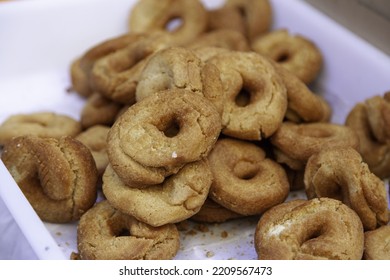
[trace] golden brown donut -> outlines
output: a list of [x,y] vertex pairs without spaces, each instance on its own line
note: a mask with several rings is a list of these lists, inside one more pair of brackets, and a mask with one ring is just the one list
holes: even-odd
[[106,125],[110,126],[114,123],[116,118],[123,106],[122,104],[113,101],[96,92],[94,92],[88,97],[82,109],[80,118],[80,122],[83,128],[86,129],[93,126],[98,125]]
[[375,174],[382,179],[386,178],[390,176],[390,142],[379,142],[375,137],[371,127],[369,119],[367,106],[363,103],[357,103],[351,110],[348,114],[346,118],[345,125],[352,129],[357,135],[359,140],[359,151],[362,156],[363,160],[367,163],[371,171]]
[[34,136],[21,136],[12,139],[4,148],[1,159],[40,218],[45,222],[64,223],[74,221],[79,219],[95,202],[97,195],[97,189],[96,185],[98,176],[95,163],[91,154],[87,147],[80,142],[69,136],[60,137],[59,139],[49,138],[42,138]]
[[387,194],[384,182],[370,171],[367,164],[363,162],[361,155],[354,149],[350,147],[334,147],[329,149],[324,149],[310,157],[305,168],[304,179],[305,187],[305,191],[309,199],[317,197],[328,197],[340,200],[345,204],[352,208],[358,215],[362,221],[365,230],[372,230],[389,222],[389,215]]
[[285,118],[290,121],[298,123],[303,122],[329,122],[331,117],[331,108],[327,101],[320,95],[313,92],[298,78],[288,70],[276,63],[274,63],[274,67],[276,68],[284,83],[287,90],[288,106]]
[[101,125],[95,125],[85,130],[75,137],[78,141],[82,142],[90,151],[95,161],[98,172],[100,176],[102,175],[109,162],[107,152],[107,137],[110,127]]
[[74,136],[81,132],[81,124],[76,120],[66,115],[49,112],[36,112],[38,113],[22,114],[16,114],[9,117],[0,125],[0,145],[4,145],[8,141],[17,136],[34,135],[40,137],[48,137],[59,138],[63,136]]
[[249,41],[253,40],[260,35],[269,32],[272,23],[273,13],[272,8],[268,0],[255,0],[257,1],[249,0],[226,0],[225,7],[233,7],[237,9],[241,15],[243,19],[245,26],[245,34]]
[[207,197],[212,180],[211,170],[206,159],[189,163],[179,170],[177,174],[171,176],[158,185],[147,186],[140,188],[125,184],[115,172],[111,165],[108,166],[103,176],[103,193],[111,205],[123,212],[133,216],[138,220],[155,227],[171,223],[179,222],[189,218],[199,211]]
[[108,138],[108,151],[109,159],[114,169],[126,184],[133,185],[145,185],[162,183],[166,176],[176,173],[184,164],[205,158],[216,142],[221,130],[221,123],[220,116],[215,107],[205,97],[183,89],[172,89],[155,93],[131,106],[127,111],[120,116],[110,130]]
[[209,155],[209,160],[211,169],[213,176],[213,182],[210,190],[209,197],[224,207],[242,215],[256,215],[264,212],[271,207],[283,202],[286,199],[289,192],[289,182],[285,170],[277,163],[266,156],[265,151],[254,143],[236,139],[228,138],[224,138],[218,140],[214,148]]
[[363,257],[363,259],[370,260],[390,260],[390,225],[386,225],[373,230],[365,232],[365,246]]
[[327,259],[334,260],[360,260],[363,254],[364,240],[364,233],[361,221],[355,212],[340,201],[329,198],[316,198],[309,200],[293,200],[278,205],[272,208],[262,215],[257,225],[255,233],[255,248],[259,259],[266,260],[323,260]]
[[229,136],[246,140],[258,140],[270,137],[280,126],[284,118],[287,107],[287,98],[286,89],[280,77],[270,62],[262,56],[253,52],[232,51],[227,53],[225,52],[210,58],[207,62],[215,64],[221,73],[221,78],[224,90],[225,99],[222,116],[222,133]]
[[136,90],[136,98],[137,102],[159,91],[169,89],[184,89],[196,94],[204,96],[214,104],[219,112],[221,112],[224,99],[222,85],[220,78],[220,71],[212,64],[205,63],[198,58],[194,52],[189,49],[180,47],[170,47],[156,52],[149,60],[142,72]]
[[[166,0],[162,1],[158,0],[143,0],[137,2],[131,11],[129,21],[129,27],[132,32],[145,32],[147,33],[155,31],[169,31],[172,35],[172,41],[176,45],[183,45],[193,40],[206,30],[207,24],[207,13],[202,3],[198,0]],[[173,27],[170,25],[176,20],[180,21],[179,26]]]
[[229,220],[240,218],[244,216],[228,209],[217,203],[211,199],[207,198],[199,211],[194,215],[190,217],[190,219],[197,222],[212,223],[221,223],[225,222]]
[[103,57],[95,62],[91,71],[90,78],[91,88],[106,97],[116,102],[127,105],[135,103],[135,91],[140,76],[151,54],[172,45],[171,38],[169,34],[161,32],[154,32],[156,33],[142,34],[137,40],[126,47],[118,50]]
[[118,50],[123,48],[139,39],[143,35],[132,33],[128,33],[112,38],[108,39],[95,45],[89,49],[81,56],[73,61],[72,65],[71,63],[70,73],[72,85],[72,89],[82,96],[87,97],[94,93],[90,85],[90,73],[94,64],[98,59],[103,57]]
[[275,61],[295,75],[306,84],[308,84],[314,80],[318,75],[322,67],[323,61],[322,54],[318,47],[310,40],[304,36],[299,34],[293,35],[286,29],[278,29],[280,30],[275,30],[268,33],[255,39],[250,47],[256,52],[265,55]]
[[214,47],[223,48],[231,50],[242,51],[249,51],[250,49],[249,43],[245,36],[238,32],[233,30],[225,29],[219,29],[221,30],[212,31],[201,35],[194,41],[185,46],[191,49],[194,49],[202,47]]
[[383,143],[390,143],[390,91],[381,96],[377,95],[369,98],[365,100],[365,104],[367,112],[368,119],[371,129],[373,136],[378,142]]
[[351,147],[357,150],[359,143],[358,137],[355,132],[350,128],[343,125],[328,123],[322,123],[318,122],[312,123],[304,123],[298,124],[290,122],[283,122],[283,123],[270,140],[273,146],[287,157],[305,164],[311,155],[312,155],[327,147]]
[[80,259],[85,260],[162,260],[171,259],[176,255],[180,245],[179,232],[174,224],[165,225],[160,227],[152,227],[140,221],[129,215],[123,213],[111,206],[107,200],[103,200],[97,204],[81,217],[77,231],[77,245],[79,252]]
[[208,15],[207,33],[223,29],[228,30],[232,30],[241,33],[246,39],[246,23],[242,14],[239,9],[233,6],[228,7],[226,6],[221,6],[221,7],[207,11]]

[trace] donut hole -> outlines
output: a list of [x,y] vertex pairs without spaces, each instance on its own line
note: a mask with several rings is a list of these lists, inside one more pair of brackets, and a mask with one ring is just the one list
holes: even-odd
[[162,121],[157,127],[166,137],[171,138],[172,138],[178,135],[180,131],[181,125],[180,126],[180,121],[177,117],[173,116],[170,117]]
[[236,163],[233,169],[233,174],[238,178],[244,180],[249,180],[254,178],[259,172],[259,167],[255,163],[248,161],[243,160]]
[[180,17],[174,17],[170,19],[169,19],[165,25],[165,30],[167,30],[169,32],[174,32],[181,28],[181,27],[183,24],[183,19]]
[[282,63],[287,62],[290,58],[290,54],[287,52],[282,52],[278,54],[277,55],[275,59],[276,62],[278,63]]
[[115,232],[115,237],[131,236],[129,235],[131,235],[129,229],[125,228],[121,228],[116,234]]
[[235,104],[239,107],[244,107],[248,106],[251,102],[252,96],[251,92],[245,88],[242,88],[235,98]]

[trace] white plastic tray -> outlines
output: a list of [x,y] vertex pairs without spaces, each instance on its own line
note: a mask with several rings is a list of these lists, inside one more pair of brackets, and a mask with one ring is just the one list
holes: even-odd
[[[78,119],[84,101],[75,94],[71,94],[66,91],[70,85],[69,68],[71,61],[93,45],[106,39],[127,32],[128,13],[135,0],[57,0],[12,1],[0,4],[0,104],[0,122],[4,121],[9,115],[17,113],[27,113],[44,110],[66,114]],[[272,0],[274,19],[274,28],[287,28],[293,33],[300,33],[312,39],[320,48],[324,56],[324,69],[315,84],[315,90],[323,95],[331,104],[334,109],[332,122],[343,123],[346,115],[355,103],[375,94],[381,94],[390,89],[390,58],[337,24],[301,0]],[[9,214],[16,224],[14,232],[7,232],[8,225],[0,220],[0,251],[13,243],[23,247],[19,251],[29,250],[40,259],[68,259],[72,251],[76,251],[76,223],[64,225],[42,223],[20,191],[0,161],[0,212],[4,215]],[[187,231],[182,232],[181,248],[175,259],[257,259],[253,244],[254,228],[257,222],[257,218],[249,218],[216,225],[208,225],[207,229],[199,230],[191,224]],[[19,229],[28,242],[9,242]],[[208,0],[204,3],[211,8],[222,4],[223,0]],[[24,258],[26,255],[13,253],[13,258]],[[304,195],[300,193],[292,195]]]

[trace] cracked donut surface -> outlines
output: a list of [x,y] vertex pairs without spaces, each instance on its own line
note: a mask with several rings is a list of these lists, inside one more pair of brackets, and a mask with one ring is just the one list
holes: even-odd
[[[127,185],[159,184],[168,176],[177,172],[181,167],[187,163],[196,161],[206,157],[216,142],[221,130],[220,116],[215,107],[206,98],[186,90],[172,89],[155,93],[132,106],[118,118],[108,134],[108,156],[113,168]],[[153,181],[155,176],[157,180]]]
[[384,182],[369,170],[368,165],[363,160],[361,156],[355,149],[348,147],[338,147],[330,149],[324,149],[310,157],[305,168],[304,180],[306,193],[309,199],[316,197],[329,197],[340,200],[353,209],[359,216],[362,221],[365,230],[372,230],[389,222],[389,215],[387,194]]
[[63,223],[78,220],[95,202],[97,195],[97,190],[96,185],[98,177],[96,166],[93,158],[88,148],[78,141],[68,136],[61,137],[60,139],[48,138],[40,138],[33,136],[22,136],[13,139],[4,148],[2,159],[7,168],[26,197],[40,218],[44,221],[50,222]]
[[104,200],[97,204],[81,217],[78,227],[78,234],[77,243],[80,259],[87,260],[153,260],[172,259],[176,254],[179,248],[179,234],[175,225],[171,224],[159,227],[153,227],[139,221],[132,216],[125,214],[118,210],[112,207],[108,201]]
[[316,198],[309,200],[293,200],[278,205],[265,212],[258,222],[255,233],[255,248],[259,259],[267,260],[323,260],[327,259],[334,260],[359,260],[362,258],[364,246],[364,232],[362,224],[356,213],[350,208],[340,201],[329,198]]
[[103,192],[108,201],[116,208],[123,212],[133,216],[143,222],[153,226],[159,226],[170,223],[182,221],[192,216],[198,212],[206,199],[212,182],[212,175],[207,160],[203,159],[192,163],[188,163],[175,174],[164,180],[162,184],[142,187],[134,187],[130,185],[125,185],[109,164],[103,176]]

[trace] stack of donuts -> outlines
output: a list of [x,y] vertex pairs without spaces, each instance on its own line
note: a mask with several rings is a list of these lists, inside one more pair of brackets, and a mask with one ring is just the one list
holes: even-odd
[[[129,15],[129,31],[91,47],[73,61],[70,71],[72,90],[86,100],[78,121],[53,113],[41,113],[13,116],[0,125],[0,144],[5,147],[1,158],[42,220],[59,223],[78,221],[78,253],[71,257],[77,259],[173,259],[179,250],[181,240],[176,224],[188,220],[205,223],[219,223],[250,216],[257,216],[259,221],[254,231],[254,245],[259,259],[390,259],[390,254],[380,243],[390,239],[388,199],[384,182],[390,175],[388,160],[390,141],[386,132],[390,125],[389,93],[369,99],[352,110],[344,125],[330,123],[332,112],[327,101],[309,88],[322,69],[323,61],[321,50],[307,37],[292,34],[286,29],[272,30],[272,7],[268,0],[228,0],[219,8],[207,10],[200,0],[143,0],[136,3]],[[290,192],[303,191],[308,199],[288,199]]]

